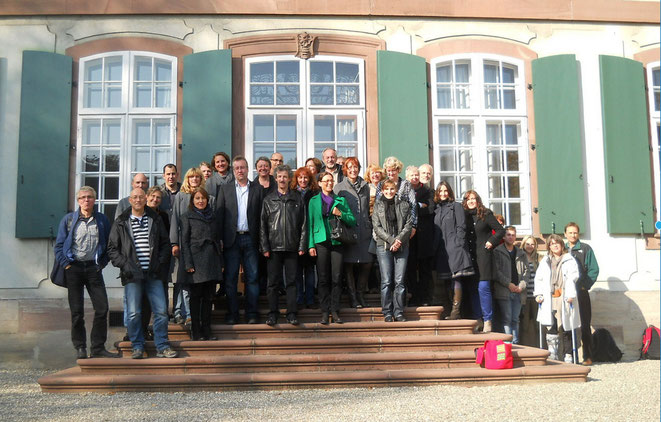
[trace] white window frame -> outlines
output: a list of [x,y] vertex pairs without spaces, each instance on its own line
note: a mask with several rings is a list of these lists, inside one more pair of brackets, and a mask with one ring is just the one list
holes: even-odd
[[[497,55],[470,53],[437,57],[430,62],[432,84],[433,160],[435,179],[440,181],[441,171],[439,136],[438,127],[440,123],[471,124],[472,130],[471,138],[472,156],[472,171],[464,173],[473,177],[473,189],[479,193],[486,207],[493,207],[489,195],[489,175],[495,174],[488,171],[488,147],[486,138],[487,124],[494,122],[517,125],[519,140],[515,149],[518,153],[519,165],[518,171],[506,173],[519,176],[520,197],[494,201],[500,203],[516,202],[521,204],[521,224],[515,225],[520,234],[532,234],[531,198],[530,189],[531,185],[529,164],[527,110],[525,84],[525,68],[523,60]],[[470,64],[469,92],[470,104],[468,108],[438,108],[436,71],[437,65],[448,63],[454,67],[456,62]],[[484,85],[484,63],[498,63],[501,69],[503,65],[517,67],[514,82],[515,108],[511,109],[500,108],[496,109],[486,108]],[[453,186],[457,200],[461,200],[461,186]],[[450,87],[454,90],[455,78]],[[458,169],[451,172],[461,174]],[[503,149],[509,149],[504,144]]]
[[[176,156],[177,106],[177,57],[142,51],[119,51],[98,54],[81,58],[79,65],[79,85],[78,94],[76,156],[76,172],[75,185],[77,191],[82,185],[84,177],[90,173],[84,172],[83,165],[83,150],[88,145],[83,145],[83,123],[87,120],[95,120],[118,119],[121,123],[120,143],[110,148],[119,149],[119,171],[110,173],[119,175],[118,199],[105,199],[103,193],[102,175],[107,174],[104,170],[100,161],[97,173],[100,177],[97,195],[97,202],[100,210],[106,205],[112,205],[116,204],[130,193],[132,176],[137,172],[132,170],[133,138],[133,121],[141,119],[155,119],[170,120],[170,133],[169,154],[166,162],[175,162]],[[131,73],[134,69],[136,57],[148,57],[153,59],[171,62],[170,103],[168,107],[133,107],[132,91],[134,86]],[[84,73],[86,64],[97,59],[122,57],[121,107],[104,108],[100,107],[84,107],[85,81]],[[151,186],[160,183],[161,169],[150,169],[148,176]],[[152,143],[144,145],[153,149]],[[100,150],[104,146],[101,140]],[[156,90],[152,89],[153,96]]]
[[653,71],[661,69],[661,62],[657,61],[647,65],[648,96],[649,104],[649,117],[651,138],[653,170],[654,177],[655,195],[656,217],[657,222],[661,220],[661,196],[660,192],[661,182],[661,165],[659,156],[661,148],[659,144],[659,128],[661,125],[661,115],[660,111],[655,109],[654,88]]
[[[289,114],[297,116],[297,134],[296,167],[304,166],[306,158],[315,156],[314,127],[314,115],[355,115],[357,126],[357,139],[356,156],[364,164],[366,147],[365,120],[365,67],[363,59],[345,56],[327,55],[319,55],[307,60],[303,60],[291,55],[271,55],[246,58],[244,62],[244,97],[246,114],[245,119],[245,155],[251,167],[251,177],[255,177],[253,165],[258,157],[254,156],[253,145],[254,130],[253,128],[254,116],[267,114],[272,115]],[[359,103],[354,105],[310,105],[310,64],[316,61],[326,61],[351,63],[359,65]],[[276,105],[277,88],[274,92],[274,105],[250,105],[250,98],[251,83],[250,78],[250,65],[254,63],[276,61],[299,61],[299,85],[300,105]],[[337,142],[337,136],[334,143],[335,147],[343,142]],[[333,82],[335,88],[339,83]],[[336,94],[334,90],[334,99]]]

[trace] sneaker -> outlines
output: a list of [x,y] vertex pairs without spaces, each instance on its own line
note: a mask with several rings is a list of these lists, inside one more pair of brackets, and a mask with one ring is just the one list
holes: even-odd
[[272,326],[276,325],[277,321],[277,317],[273,315],[269,315],[268,319],[266,320],[266,324],[270,326]]
[[404,322],[408,320],[404,317],[404,315],[403,314],[400,314],[395,317],[395,320],[399,322]]
[[291,313],[293,314],[288,315],[287,318],[288,323],[292,325],[297,325],[300,323],[298,322],[296,314]]
[[385,316],[384,319],[385,322],[393,322],[394,320],[393,315],[388,314],[388,315]]
[[163,358],[176,358],[178,355],[178,353],[169,347],[157,352],[156,357]]
[[186,321],[185,320],[181,315],[176,315],[174,319],[174,323],[177,324],[182,324]]
[[573,358],[571,354],[565,354],[564,358],[564,362],[567,363],[573,363]]
[[131,356],[132,359],[142,359],[143,357],[144,351],[145,350],[136,348],[137,349],[133,349]]

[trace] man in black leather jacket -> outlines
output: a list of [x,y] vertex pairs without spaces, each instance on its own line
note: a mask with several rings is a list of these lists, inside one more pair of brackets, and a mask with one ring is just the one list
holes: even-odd
[[260,250],[267,259],[268,278],[267,289],[267,294],[270,310],[266,324],[275,325],[279,314],[278,305],[278,286],[282,284],[283,266],[286,280],[285,285],[287,301],[287,321],[294,325],[298,324],[297,316],[296,287],[296,275],[298,263],[298,256],[303,255],[307,247],[307,215],[301,194],[289,189],[290,175],[290,168],[285,165],[279,165],[275,170],[277,189],[265,197],[262,208],[260,231]]

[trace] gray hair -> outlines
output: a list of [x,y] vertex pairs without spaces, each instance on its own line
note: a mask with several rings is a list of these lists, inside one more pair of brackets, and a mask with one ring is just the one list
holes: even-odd
[[90,186],[83,186],[77,191],[76,196],[77,199],[81,192],[89,192],[93,195],[94,199],[97,199],[97,195],[95,189]]
[[407,180],[410,180],[411,175],[415,172],[418,172],[419,174],[419,169],[417,166],[411,165],[407,167],[405,172],[405,176]]

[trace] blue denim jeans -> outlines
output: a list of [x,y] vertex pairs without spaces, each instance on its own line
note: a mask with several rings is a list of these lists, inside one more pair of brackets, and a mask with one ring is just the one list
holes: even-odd
[[[190,316],[189,292],[183,282],[185,278],[182,273],[180,267],[179,269],[181,255],[178,257],[171,260],[175,262],[174,267],[174,273],[177,274],[176,281],[173,288],[173,316],[180,316],[185,319]],[[167,303],[166,305],[166,312],[167,310]]]
[[510,293],[508,299],[496,299],[501,315],[501,320],[505,334],[512,334],[512,344],[519,344],[519,318],[521,307],[520,293]]
[[488,280],[481,280],[477,283],[472,283],[471,299],[471,303],[473,310],[474,319],[482,319],[485,321],[491,321],[493,316],[491,282]]
[[406,291],[405,280],[405,275],[408,257],[408,246],[403,246],[396,252],[392,252],[382,246],[377,246],[377,257],[379,264],[381,275],[381,296],[382,312],[384,316],[389,315],[398,316],[404,313]]
[[144,349],[144,334],[141,321],[142,295],[146,294],[149,300],[154,318],[153,328],[154,334],[154,340],[157,350],[160,351],[170,346],[168,339],[168,320],[167,311],[163,289],[163,284],[160,279],[152,278],[144,278],[146,279],[130,282],[124,286],[126,299],[128,319],[128,332],[132,345],[132,349]]
[[224,249],[225,275],[225,284],[228,306],[228,316],[232,316],[238,322],[239,310],[237,291],[239,268],[241,264],[243,265],[246,297],[246,318],[258,317],[258,300],[259,294],[258,271],[258,250],[249,234],[237,234],[235,242],[231,247]]

